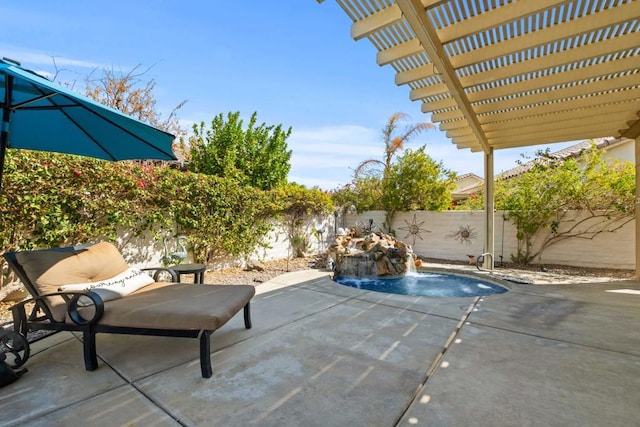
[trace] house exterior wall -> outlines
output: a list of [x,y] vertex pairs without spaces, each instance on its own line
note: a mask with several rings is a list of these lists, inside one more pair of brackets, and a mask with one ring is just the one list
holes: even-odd
[[456,187],[451,194],[453,202],[460,202],[469,198],[471,194],[475,193],[482,189],[483,185],[483,179],[475,175],[470,175],[456,181]]
[[622,143],[605,149],[605,157],[607,158],[631,162],[633,163],[635,160],[635,150],[634,141],[629,139]]

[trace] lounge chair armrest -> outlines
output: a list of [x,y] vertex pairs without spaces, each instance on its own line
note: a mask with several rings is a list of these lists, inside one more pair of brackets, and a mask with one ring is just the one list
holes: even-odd
[[[102,316],[104,312],[104,302],[100,296],[96,293],[91,291],[84,293],[75,293],[67,303],[67,308],[69,316],[73,322],[79,325],[88,325],[95,324]],[[85,297],[90,299],[94,308],[94,314],[89,320],[82,317],[78,309],[78,304],[81,297]],[[84,303],[80,308],[88,307]]]
[[158,278],[160,273],[165,272],[169,273],[171,275],[172,281],[173,282],[179,282],[179,278],[177,272],[174,270],[168,268],[158,267],[149,267],[147,268],[142,268],[139,270],[146,271],[154,271],[156,272],[152,275],[153,279],[157,281]]
[[[97,293],[84,291],[66,291],[44,294],[24,300],[11,307],[15,329],[26,323],[27,319],[25,305],[31,303],[46,305],[43,302],[45,298],[53,296],[62,296],[66,302],[69,316],[73,322],[79,325],[88,325],[96,323],[100,319],[104,312],[104,303],[102,299]],[[91,306],[94,305],[94,312],[92,317],[88,319],[83,318],[80,314],[78,309]],[[92,303],[85,305],[79,307],[78,303],[81,297],[88,298]]]

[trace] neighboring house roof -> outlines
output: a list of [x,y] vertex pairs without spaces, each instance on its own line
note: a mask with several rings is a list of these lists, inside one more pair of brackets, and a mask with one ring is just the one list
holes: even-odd
[[[579,156],[582,152],[590,147],[593,142],[598,149],[608,149],[626,143],[633,141],[626,138],[601,138],[597,139],[584,141],[549,154],[551,157],[557,159],[566,159]],[[469,195],[481,191],[484,181],[481,177],[472,173],[468,173],[459,176],[456,181],[457,188],[451,193],[454,200],[459,200],[466,199]],[[496,175],[495,180],[508,179],[522,174],[532,168],[537,160],[536,159],[508,170]],[[470,178],[476,178],[471,181]]]
[[457,177],[456,182],[459,182],[467,179],[468,178],[474,178],[478,180],[483,180],[481,177],[473,173],[465,173],[467,174],[463,174]]
[[[631,141],[629,139],[623,138],[599,138],[597,139],[584,141],[549,154],[549,156],[555,159],[561,160],[579,156],[583,151],[587,149],[594,143],[598,149],[607,149],[620,144]],[[508,170],[496,175],[495,179],[509,179],[522,174],[531,169],[539,160],[535,159],[528,162]]]

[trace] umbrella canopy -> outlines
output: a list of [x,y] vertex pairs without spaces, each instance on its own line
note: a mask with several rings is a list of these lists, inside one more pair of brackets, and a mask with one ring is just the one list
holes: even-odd
[[2,173],[6,148],[26,149],[74,154],[114,161],[132,159],[149,159],[176,160],[171,148],[174,136],[130,117],[117,110],[105,106],[89,98],[76,94],[65,88],[15,64],[6,60],[0,60],[0,105],[2,109],[2,124],[0,138],[0,191],[2,183]]

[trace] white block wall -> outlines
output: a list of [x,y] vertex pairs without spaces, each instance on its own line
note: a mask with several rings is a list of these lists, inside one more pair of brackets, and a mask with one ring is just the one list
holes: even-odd
[[[412,245],[416,255],[445,260],[468,261],[468,255],[478,255],[484,252],[484,213],[480,211],[416,211],[396,214],[392,227],[398,239]],[[543,254],[542,262],[548,264],[602,268],[635,269],[635,220],[614,233],[603,233],[592,239],[572,238],[547,248]],[[325,218],[316,218],[304,227],[310,243],[309,255],[322,252],[335,242],[335,229],[348,228],[359,222],[365,224],[372,218],[377,226],[376,232],[381,230],[385,221],[385,211],[370,211],[359,214],[346,214],[335,217],[331,214]],[[120,242],[120,246],[128,248],[122,253],[130,263],[141,267],[160,264],[162,253],[162,243],[153,240],[150,233],[143,237]],[[504,220],[503,211],[496,211],[495,216],[494,262],[499,263],[502,255],[504,262],[510,262],[512,255],[517,253],[516,228],[509,220]],[[292,256],[286,231],[282,226],[277,226],[267,237],[267,248],[257,248],[251,259],[265,261],[288,258]],[[227,259],[209,267],[218,268],[243,265],[244,259]],[[456,236],[461,227],[467,227],[473,232],[470,239],[462,240]],[[540,245],[544,235],[540,234],[535,243]]]
[[[412,245],[415,253],[425,257],[449,260],[467,261],[469,255],[478,255],[484,252],[484,211],[445,211],[441,212],[423,211],[396,213],[392,227],[397,238]],[[592,239],[571,238],[549,247],[543,252],[542,263],[600,268],[635,269],[635,220],[614,233],[603,233]],[[501,254],[505,262],[511,261],[511,256],[517,253],[518,245],[515,226],[508,220],[504,220],[503,211],[497,211],[495,215],[494,230],[494,250],[495,261],[499,263]],[[359,221],[365,222],[371,217],[380,227],[384,223],[385,213],[381,211],[370,211],[357,215],[348,215],[346,219],[350,226]],[[467,241],[455,238],[461,227],[469,227],[475,235]],[[544,230],[533,243],[539,246],[548,230]],[[573,213],[573,218],[580,219],[580,213]],[[412,225],[415,230],[416,234],[411,232]]]
[[[543,263],[603,268],[635,269],[635,221],[631,221],[622,228],[613,233],[601,233],[593,239],[571,238],[549,247],[543,254]],[[583,215],[574,211],[575,220],[579,220]],[[561,226],[560,231],[564,231]]]

